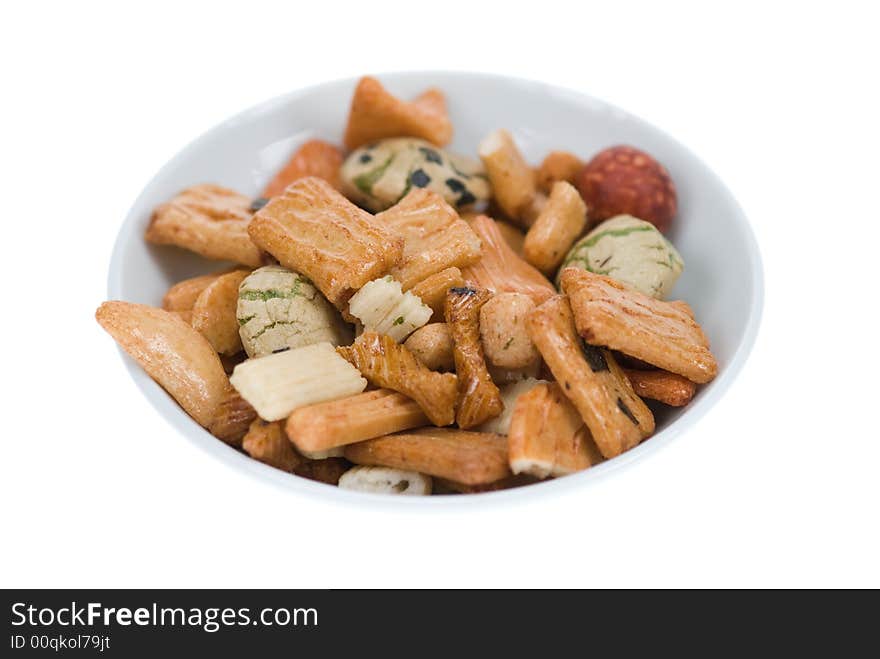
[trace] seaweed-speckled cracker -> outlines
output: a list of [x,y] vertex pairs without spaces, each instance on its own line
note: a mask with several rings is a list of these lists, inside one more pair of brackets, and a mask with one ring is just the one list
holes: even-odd
[[666,302],[652,298],[611,278],[572,268],[563,270],[561,281],[564,292],[569,296],[578,332],[590,344],[608,347],[663,369],[683,376],[696,383],[705,383],[713,379],[717,373],[717,363],[709,348],[709,341],[696,321],[689,306],[682,301]]
[[403,261],[391,271],[392,276],[401,283],[403,290],[408,290],[428,277],[450,267],[461,268],[475,263],[481,256],[481,241],[470,227],[442,197],[434,192],[422,189],[415,189],[396,205],[376,216],[377,220],[385,222],[405,239]]
[[315,177],[306,177],[296,181],[256,213],[248,228],[251,239],[286,267],[309,278],[322,293],[338,308],[342,308],[353,293],[368,282],[384,275],[401,260],[404,240],[390,228],[350,202],[323,180]]
[[529,334],[562,390],[577,409],[604,457],[611,458],[635,446],[654,431],[654,416],[641,399],[636,396],[627,379],[609,351],[585,344],[577,335],[571,309],[565,296],[554,296],[532,312],[526,320]]

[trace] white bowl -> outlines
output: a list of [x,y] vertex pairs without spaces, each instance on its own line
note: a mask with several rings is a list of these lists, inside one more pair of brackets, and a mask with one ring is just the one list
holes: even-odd
[[[480,138],[500,126],[511,130],[529,162],[538,163],[550,149],[567,149],[585,158],[610,145],[629,144],[651,153],[668,168],[679,192],[679,213],[669,237],[681,253],[687,266],[671,297],[689,301],[711,341],[719,366],[719,377],[700,389],[692,403],[680,410],[659,409],[655,435],[623,455],[578,474],[522,488],[469,496],[395,497],[348,492],[272,469],[223,444],[194,422],[130,358],[123,356],[130,373],[149,400],[183,435],[217,458],[289,490],[363,505],[368,499],[378,504],[448,506],[523,497],[583,486],[601,475],[654,452],[697,421],[727,389],[748,357],[758,329],[763,301],[762,269],[758,247],[742,210],[715,174],[687,149],[656,128],[619,109],[585,95],[536,82],[478,73],[411,72],[380,75],[391,92],[409,99],[430,85],[445,91],[455,132],[450,150],[473,156]],[[301,141],[317,136],[340,144],[355,79],[319,85],[265,102],[222,123],[187,146],[157,173],[132,206],[117,239],[109,271],[109,298],[158,305],[168,287],[183,278],[216,270],[219,266],[176,248],[149,246],[142,238],[153,208],[189,185],[213,182],[255,196]]]

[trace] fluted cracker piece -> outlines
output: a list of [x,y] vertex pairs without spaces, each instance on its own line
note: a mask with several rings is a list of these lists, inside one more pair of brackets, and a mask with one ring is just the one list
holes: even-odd
[[248,232],[254,242],[277,259],[284,266],[309,278],[331,303],[341,310],[354,292],[368,282],[384,275],[401,260],[403,252],[403,239],[387,226],[348,201],[325,181],[316,177],[306,177],[296,181],[257,212],[249,225]]
[[337,352],[355,366],[372,385],[392,389],[408,396],[417,402],[431,422],[438,426],[450,425],[455,419],[455,407],[457,387],[456,374],[430,371],[407,348],[397,343],[390,337],[372,332],[365,332],[350,346],[337,348]]
[[603,456],[611,458],[633,447],[654,431],[654,420],[650,410],[634,393],[627,379],[609,351],[586,344],[577,336],[571,309],[565,296],[555,296],[534,310],[528,318],[527,325],[531,337],[563,392],[573,403],[591,432]]
[[438,146],[445,146],[452,138],[452,126],[447,113],[445,97],[440,90],[432,88],[425,91],[412,102],[406,102],[391,95],[376,78],[367,76],[360,79],[353,96],[344,141],[349,151],[369,142],[392,137],[416,137],[424,139]]
[[119,301],[110,301],[102,304],[96,312],[97,321],[136,362],[159,384],[166,390],[197,423],[206,427],[211,423],[219,406],[231,389],[230,383],[217,354],[205,338],[172,312],[143,305]]
[[433,310],[422,302],[419,298],[408,291],[404,293],[399,281],[394,280],[390,274],[369,282],[362,287],[350,298],[348,313],[359,321],[365,331],[372,331],[389,336],[398,342],[402,342],[413,332],[427,323],[433,315]]
[[208,427],[209,432],[222,441],[236,447],[241,447],[243,439],[251,424],[258,416],[256,410],[235,390],[231,389],[218,406],[213,419]]
[[154,244],[178,246],[211,259],[232,261],[252,267],[261,266],[262,256],[259,249],[252,241],[248,234],[248,226],[252,215],[250,209],[251,199],[232,190],[211,184],[201,184],[184,190],[167,202],[158,206],[154,212],[145,235],[147,241]]
[[257,418],[252,423],[242,441],[242,449],[253,458],[278,469],[289,472],[293,472],[307,460],[296,451],[284,433],[283,421],[267,422]]
[[667,302],[655,299],[613,279],[574,268],[566,268],[561,275],[562,288],[570,299],[578,332],[589,344],[608,347],[701,384],[711,381],[717,375],[717,363],[709,348],[709,341],[694,317],[691,308],[683,301]]
[[324,450],[400,431],[427,425],[429,420],[416,402],[403,394],[387,389],[378,389],[346,398],[302,407],[296,410],[288,417],[285,427],[288,436],[300,451],[312,452]]
[[697,385],[682,376],[662,370],[642,370],[624,369],[624,373],[632,386],[635,393],[640,397],[658,401],[670,406],[677,407],[687,405],[695,395]]
[[508,464],[506,438],[500,435],[442,428],[427,428],[418,431],[389,435],[346,446],[345,457],[358,464],[377,465],[415,471],[469,485],[475,485],[492,483],[511,476]]
[[540,383],[518,398],[515,404],[508,434],[509,456],[512,473],[527,473],[540,478],[564,475],[585,469],[601,461],[602,457],[580,415],[556,383]]
[[445,316],[453,341],[453,354],[458,380],[458,397],[456,413],[456,420],[460,428],[466,429],[474,427],[500,415],[504,407],[498,388],[492,380],[487,368],[479,328],[480,310],[493,295],[484,289],[466,288],[453,288],[447,294]]
[[482,244],[482,257],[478,262],[461,270],[467,284],[475,287],[484,288],[493,293],[516,292],[528,295],[538,305],[556,293],[556,289],[539,271],[516,254],[506,241],[493,220],[481,214],[470,222],[471,227],[480,239]]
[[404,238],[404,250],[402,262],[391,270],[391,275],[400,282],[404,290],[408,290],[426,278],[450,267],[462,268],[478,261],[481,254],[480,240],[470,227],[442,197],[433,191],[416,188],[394,206],[376,216],[376,221],[385,222]]

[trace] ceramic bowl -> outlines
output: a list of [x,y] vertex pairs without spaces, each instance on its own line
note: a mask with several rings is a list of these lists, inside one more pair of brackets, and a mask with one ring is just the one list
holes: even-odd
[[[669,236],[687,265],[671,297],[688,301],[708,336],[719,363],[719,377],[701,389],[689,406],[677,410],[657,408],[657,433],[629,452],[584,472],[526,487],[471,496],[393,497],[349,492],[284,473],[264,465],[223,444],[189,418],[176,403],[127,356],[122,355],[132,376],[151,403],[185,438],[198,444],[211,456],[290,491],[363,505],[366,501],[395,506],[440,506],[473,505],[475,497],[483,501],[529,497],[582,486],[635,460],[647,457],[693,425],[724,393],[738,373],[751,350],[759,325],[763,296],[762,269],[758,247],[742,210],[719,178],[691,152],[662,131],[620,109],[586,95],[536,82],[480,73],[406,72],[378,76],[392,93],[409,99],[431,85],[444,90],[455,131],[450,150],[475,157],[478,140],[499,127],[510,129],[528,161],[538,163],[550,149],[565,149],[586,158],[609,145],[630,144],[650,153],[667,167],[679,191],[679,213]],[[256,196],[300,143],[315,136],[340,144],[356,79],[330,82],[275,98],[230,118],[189,144],[155,175],[134,203],[119,232],[109,271],[109,298],[158,305],[169,286],[181,279],[219,269],[217,265],[176,248],[150,246],[142,238],[153,208],[186,187],[208,181]]]

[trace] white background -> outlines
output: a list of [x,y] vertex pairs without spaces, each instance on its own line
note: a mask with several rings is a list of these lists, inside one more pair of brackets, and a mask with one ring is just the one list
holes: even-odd
[[[0,9],[2,226],[2,263],[6,304],[2,325],[3,451],[0,460],[0,587],[677,586],[879,586],[880,439],[877,392],[880,169],[877,16],[869,14],[870,3],[735,3],[722,10],[707,3],[542,2],[535,3],[373,2],[197,3],[31,3]],[[544,80],[606,99],[663,128],[696,152],[729,185],[750,218],[763,253],[767,290],[763,324],[753,355],[731,391],[697,426],[652,457],[579,491],[525,505],[443,514],[407,514],[354,510],[296,498],[215,461],[171,430],[140,394],[92,314],[105,295],[107,267],[117,228],[138,192],[161,165],[196,135],[245,107],[310,83],[371,72],[432,68],[491,71]]]

